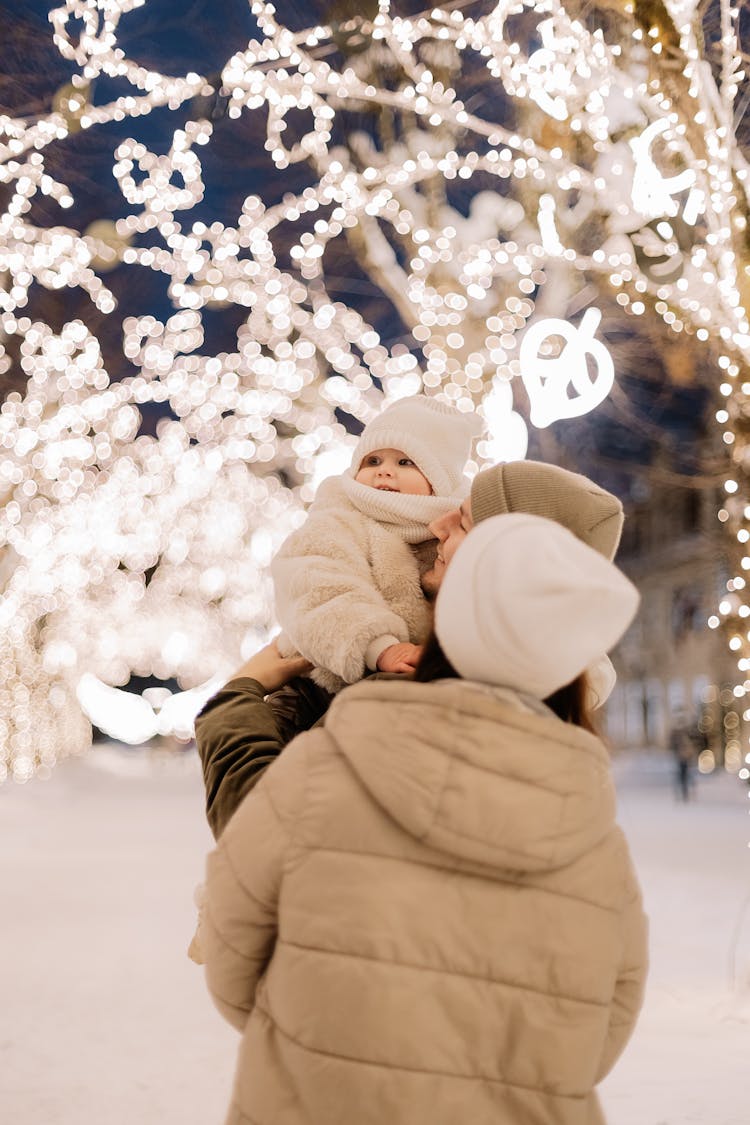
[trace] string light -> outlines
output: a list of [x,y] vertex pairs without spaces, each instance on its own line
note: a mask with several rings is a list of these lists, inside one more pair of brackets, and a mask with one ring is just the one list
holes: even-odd
[[[733,105],[743,78],[735,6],[722,5],[721,78],[701,63],[699,28],[688,15],[642,27],[637,3],[621,39],[587,28],[557,0],[502,0],[478,19],[450,6],[403,19],[381,0],[376,18],[354,20],[361,46],[336,69],[331,27],[289,30],[266,0],[251,2],[259,33],[221,71],[228,120],[255,113],[265,123],[267,152],[279,174],[303,161],[315,172],[311,184],[271,204],[250,193],[233,223],[200,221],[191,213],[205,198],[202,152],[214,139],[210,121],[185,119],[184,106],[216,91],[203,75],[163,76],[128,59],[118,40],[119,20],[146,0],[66,0],[50,12],[55,44],[75,72],[42,118],[0,117],[0,177],[8,199],[0,220],[0,374],[18,353],[26,390],[9,394],[0,411],[0,623],[0,768],[22,781],[88,742],[78,689],[83,684],[123,685],[131,673],[177,678],[188,692],[261,642],[274,626],[266,568],[277,543],[300,520],[320,478],[345,463],[352,441],[340,415],[367,423],[386,399],[425,390],[465,410],[484,411],[489,431],[474,468],[508,450],[522,457],[529,439],[520,381],[530,384],[530,353],[553,363],[550,323],[577,351],[573,407],[561,382],[556,403],[532,390],[531,424],[544,425],[600,403],[614,377],[596,309],[588,309],[576,330],[564,317],[575,296],[593,283],[635,317],[658,316],[671,331],[720,342],[719,379],[726,406],[716,415],[734,468],[721,517],[744,544],[745,421],[750,385],[740,381],[750,349],[745,258],[747,170],[732,138]],[[73,133],[104,129],[111,122],[129,123],[113,151],[113,172],[122,195],[121,215],[77,231],[65,222],[74,201],[70,189],[49,173],[49,156]],[[123,317],[121,352],[131,374],[116,381],[105,368],[94,324],[119,315],[115,295],[101,278],[117,267],[164,275],[174,315]],[[405,327],[403,339],[390,348],[356,310],[330,295],[327,283],[328,260],[343,241]],[[33,315],[33,287],[82,289],[96,313],[54,329]],[[206,312],[231,306],[243,312],[231,350],[207,355],[203,328]],[[183,112],[163,153],[138,138],[140,120],[157,108]],[[389,144],[347,127],[347,114],[367,108],[400,121]],[[498,119],[474,112],[467,89],[480,78],[497,91]],[[155,438],[140,433],[142,410],[152,403],[170,407]],[[34,204],[41,195],[60,209],[56,225],[37,225]],[[578,245],[582,220],[595,219],[603,234],[600,247]],[[114,79],[119,95],[101,105],[91,99],[97,78]],[[384,58],[396,80],[375,81]],[[721,615],[731,629],[745,602]],[[664,67],[664,45],[685,64]],[[587,352],[598,368],[597,378],[583,372]],[[512,102],[516,130],[500,117]]]

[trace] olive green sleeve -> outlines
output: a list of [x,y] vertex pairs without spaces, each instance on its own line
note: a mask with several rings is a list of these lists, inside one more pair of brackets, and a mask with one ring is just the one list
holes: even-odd
[[196,741],[202,765],[206,796],[207,819],[216,840],[243,799],[290,741],[299,733],[310,728],[323,717],[332,698],[330,694],[306,677],[297,677],[280,689],[265,697],[265,687],[252,678],[240,677],[230,681],[207,702],[195,721]]
[[284,745],[272,707],[265,701],[265,688],[254,679],[240,678],[231,681],[207,702],[195,721],[196,741],[202,765],[206,796],[207,818],[216,840],[246,794],[250,791],[265,770],[278,756]]

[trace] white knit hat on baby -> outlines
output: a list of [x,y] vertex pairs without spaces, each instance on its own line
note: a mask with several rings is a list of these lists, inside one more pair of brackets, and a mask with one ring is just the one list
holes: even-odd
[[529,514],[506,514],[489,518],[476,525],[460,545],[445,574],[436,603],[434,630],[446,656],[462,678],[509,687],[544,699],[573,680],[617,643],[635,616],[639,601],[638,592],[622,571],[555,521]]
[[399,399],[387,407],[365,427],[354,450],[349,476],[356,476],[366,455],[374,450],[390,448],[402,451],[413,461],[429,482],[435,496],[451,496],[460,491],[463,497],[470,483],[463,477],[463,469],[471,453],[472,440],[482,432],[482,423],[476,414],[461,412],[432,397],[416,395]]

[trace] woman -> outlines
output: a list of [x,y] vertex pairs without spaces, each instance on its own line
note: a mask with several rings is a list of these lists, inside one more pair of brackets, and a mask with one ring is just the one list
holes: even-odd
[[295,739],[245,798],[209,858],[201,939],[210,991],[223,1014],[243,1033],[229,1122],[235,1125],[456,1125],[593,1125],[603,1120],[594,1088],[615,1062],[632,1030],[642,997],[646,960],[646,923],[625,840],[614,821],[614,795],[606,749],[590,728],[582,670],[616,643],[636,612],[638,594],[612,564],[556,523],[528,514],[486,519],[458,548],[437,600],[434,630],[414,682],[403,680],[355,684],[335,699],[322,726]]

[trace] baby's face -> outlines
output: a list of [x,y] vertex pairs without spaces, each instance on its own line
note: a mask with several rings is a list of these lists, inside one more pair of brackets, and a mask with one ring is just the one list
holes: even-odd
[[403,451],[387,448],[372,451],[364,457],[355,478],[361,484],[380,490],[415,495],[432,495],[432,489],[428,481],[415,464]]

